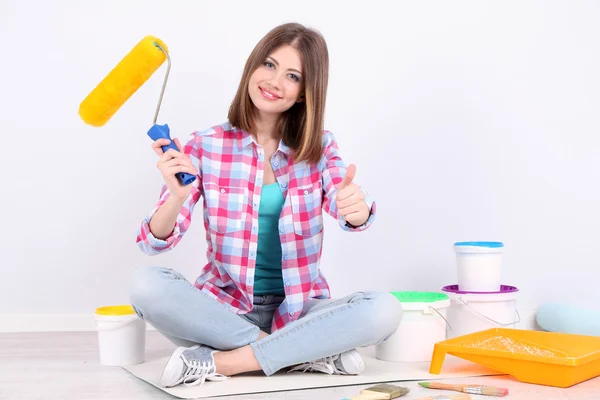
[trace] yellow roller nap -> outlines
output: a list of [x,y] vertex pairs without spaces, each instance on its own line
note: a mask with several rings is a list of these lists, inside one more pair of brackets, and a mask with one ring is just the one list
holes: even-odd
[[[152,75],[164,62],[167,57],[168,48],[161,40],[153,36],[147,36],[138,43],[80,104],[79,115],[85,123],[98,127],[103,126],[119,109]],[[158,46],[163,47],[163,52]]]

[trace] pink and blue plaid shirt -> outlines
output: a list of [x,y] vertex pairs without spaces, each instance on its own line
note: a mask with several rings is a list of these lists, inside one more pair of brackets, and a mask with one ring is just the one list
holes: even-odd
[[[251,135],[226,123],[201,132],[193,132],[184,146],[184,153],[188,155],[199,173],[191,192],[181,210],[171,235],[165,240],[155,238],[148,227],[151,217],[170,195],[164,185],[158,203],[143,221],[137,235],[137,244],[143,252],[150,256],[172,250],[182,238],[190,225],[193,210],[199,199],[203,199],[204,225],[206,232],[208,261],[194,285],[238,314],[250,312],[253,305],[253,280],[255,269],[258,233],[258,215],[264,171],[264,152]],[[365,200],[371,211],[368,221],[360,227],[350,227],[338,212],[336,205],[337,186],[343,179],[346,168],[339,154],[337,143],[332,133],[323,131],[323,156],[318,164],[293,163],[289,148],[281,142],[270,162],[285,199],[279,221],[279,226],[282,254],[282,273],[286,297],[275,313],[272,324],[272,333],[298,318],[307,300],[314,298],[330,298],[328,283],[319,268],[323,239],[323,210],[337,220],[342,230],[359,231],[369,228],[375,217],[376,205],[363,190]]]

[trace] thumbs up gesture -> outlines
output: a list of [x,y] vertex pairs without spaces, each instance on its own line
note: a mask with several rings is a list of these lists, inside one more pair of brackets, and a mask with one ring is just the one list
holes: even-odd
[[370,211],[364,200],[364,196],[359,186],[352,182],[356,173],[356,168],[354,164],[351,164],[348,168],[345,176],[341,183],[338,186],[338,192],[336,196],[336,201],[339,212],[347,222],[354,226],[359,226],[365,223],[369,217]]

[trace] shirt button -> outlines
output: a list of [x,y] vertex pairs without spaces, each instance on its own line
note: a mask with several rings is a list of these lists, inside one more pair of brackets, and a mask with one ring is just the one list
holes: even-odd
[[292,317],[294,314],[293,310],[292,312],[289,313]]
[[273,161],[273,165],[274,167],[278,167],[279,166],[279,162],[277,161]]
[[279,229],[280,233],[284,233],[284,228],[282,227]]
[[251,256],[249,257],[254,257],[255,253],[254,251],[250,251],[249,255]]
[[221,193],[225,193],[226,191],[223,187],[220,191]]
[[252,229],[255,233],[257,229],[257,227],[255,226],[253,226]]
[[253,204],[254,209],[255,208],[257,207],[257,203],[255,201]]
[[285,284],[286,286],[290,286],[290,282],[288,280]]
[[304,190],[304,194],[308,194],[309,193],[308,190]]
[[283,256],[283,259],[285,260],[289,259],[288,258],[287,254]]
[[287,182],[284,182],[282,185],[284,188],[288,186]]

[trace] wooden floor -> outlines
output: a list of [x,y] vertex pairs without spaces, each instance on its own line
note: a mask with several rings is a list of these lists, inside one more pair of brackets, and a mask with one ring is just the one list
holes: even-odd
[[[10,333],[0,334],[0,399],[13,400],[43,399],[47,400],[94,399],[110,400],[119,399],[176,399],[118,367],[104,367],[99,364],[98,357],[97,337],[95,332],[60,333]],[[501,377],[469,378],[460,381],[471,383],[479,383],[494,384],[509,388],[511,393],[507,399],[534,400],[572,399],[585,400],[600,399],[600,377],[568,389],[562,389],[523,384],[515,381],[506,375]],[[276,399],[297,400],[303,399],[326,400],[336,400],[356,395],[363,386],[356,386],[237,396],[218,397],[222,400],[261,399]],[[149,331],[147,338],[147,358],[153,358],[162,355],[173,347],[155,331]],[[406,399],[414,399],[432,394],[432,390],[419,389],[415,382],[406,382],[401,385],[411,387],[411,394]],[[473,399],[484,399],[474,395]]]

